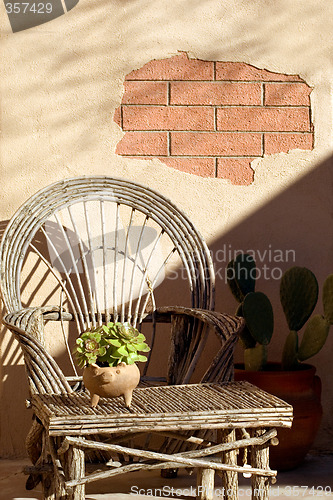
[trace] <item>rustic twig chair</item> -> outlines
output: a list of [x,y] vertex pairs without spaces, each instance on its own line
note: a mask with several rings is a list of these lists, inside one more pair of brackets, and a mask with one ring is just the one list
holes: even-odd
[[[45,499],[84,499],[86,483],[136,470],[198,468],[199,497],[211,499],[215,471],[222,475],[226,498],[237,498],[237,477],[240,472],[251,472],[254,498],[266,498],[269,479],[275,476],[268,463],[268,446],[276,437],[275,426],[291,426],[291,406],[246,383],[232,383],[234,347],[243,324],[241,318],[214,312],[214,273],[210,255],[206,245],[188,218],[169,201],[151,190],[131,182],[98,176],[74,178],[58,182],[38,192],[21,207],[9,223],[1,244],[1,274],[2,296],[7,312],[3,322],[13,332],[23,351],[30,390],[29,406],[33,408],[33,424],[26,443],[33,465],[25,471],[30,474],[26,487],[33,488],[41,480]],[[130,323],[139,328],[151,328],[146,334],[153,353],[158,349],[158,364],[166,373],[165,379],[149,376],[148,365],[154,361],[151,355],[143,371],[141,386],[134,391],[131,408],[126,408],[121,398],[103,399],[96,408],[92,408],[72,358],[70,345],[81,332],[111,320]],[[220,344],[219,351],[194,383],[209,330],[215,331]],[[242,448],[245,463],[248,447],[251,451],[251,465],[237,463],[237,452]],[[96,460],[105,465],[99,472],[91,472],[90,467]],[[168,364],[163,364],[162,355],[169,343]],[[168,322],[171,326],[170,341],[165,329]],[[69,363],[62,360],[65,349],[69,356]],[[182,305],[167,307],[176,300]],[[57,362],[50,354],[53,348]]]

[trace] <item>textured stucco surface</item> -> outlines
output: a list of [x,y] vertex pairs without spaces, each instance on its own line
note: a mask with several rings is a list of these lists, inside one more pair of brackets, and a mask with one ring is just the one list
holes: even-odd
[[[217,287],[217,309],[233,312],[235,304],[223,281],[226,249],[259,249],[262,253],[269,248],[295,251],[297,265],[309,266],[318,276],[320,284],[332,269],[332,158],[333,6],[331,0],[282,0],[278,2],[234,0],[172,0],[94,0],[80,0],[79,4],[67,14],[43,25],[13,34],[2,2],[0,6],[1,32],[1,139],[0,148],[2,193],[0,203],[1,221],[6,221],[24,200],[38,189],[58,179],[81,174],[106,174],[141,182],[169,197],[186,212],[206,238],[215,256],[219,255]],[[184,50],[192,57],[204,60],[244,62],[274,72],[298,75],[312,87],[311,102],[315,132],[314,151],[295,151],[273,155],[251,162],[255,171],[254,182],[249,186],[234,186],[227,180],[193,176],[166,166],[157,160],[135,160],[118,156],[113,152],[124,134],[113,120],[114,111],[121,104],[125,75],[152,60],[171,57]],[[23,400],[25,392],[23,366],[7,332],[1,339],[2,374],[1,435],[0,454],[7,456],[23,453],[23,441],[31,416],[24,409]],[[313,361],[323,381],[324,420],[316,444],[320,448],[333,449],[333,402],[331,388],[333,373],[331,358],[333,334],[324,349]],[[277,281],[271,279],[260,281],[260,289],[270,294],[276,308],[276,325],[270,357],[278,358],[286,328],[278,302]],[[295,262],[285,261],[273,265],[285,269]]]

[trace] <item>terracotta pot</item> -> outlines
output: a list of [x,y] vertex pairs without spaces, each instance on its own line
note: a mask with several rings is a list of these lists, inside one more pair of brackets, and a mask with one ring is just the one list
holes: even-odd
[[302,364],[302,369],[295,371],[282,371],[280,363],[269,363],[266,370],[257,372],[247,371],[240,365],[235,365],[235,380],[245,380],[274,395],[284,400],[293,406],[294,417],[291,429],[278,429],[279,446],[270,447],[271,467],[279,470],[289,470],[301,464],[312,445],[319,427],[322,415],[321,396],[321,379],[315,375],[316,368],[308,364]]
[[114,397],[123,396],[126,406],[129,407],[131,403],[133,390],[136,388],[140,380],[140,372],[136,364],[128,365],[121,363],[115,367],[100,367],[95,364],[90,365],[84,368],[83,375],[83,381],[85,386],[89,391],[91,398],[91,404],[94,408],[98,403],[100,397]]

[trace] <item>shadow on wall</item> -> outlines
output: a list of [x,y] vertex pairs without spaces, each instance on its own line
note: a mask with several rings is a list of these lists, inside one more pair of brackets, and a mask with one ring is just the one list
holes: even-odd
[[[272,341],[269,347],[268,356],[271,361],[280,361],[283,347],[288,331],[286,320],[279,299],[279,290],[280,278],[285,270],[294,265],[307,267],[312,270],[318,279],[320,290],[327,275],[333,273],[333,220],[333,206],[332,202],[333,182],[333,157],[331,156],[313,170],[262,207],[209,246],[214,257],[216,272],[216,309],[234,313],[237,305],[225,283],[225,267],[236,250],[251,251],[256,261],[259,275],[257,290],[267,293],[273,304],[275,325]],[[333,449],[333,423],[332,412],[333,398],[332,389],[333,367],[331,361],[331,354],[333,347],[333,331],[331,330],[329,337],[322,351],[308,361],[317,367],[317,372],[322,380],[322,403],[324,412],[321,427],[315,442],[315,448],[328,451]],[[236,361],[243,361],[243,350],[239,345],[236,354]],[[323,314],[320,296],[315,313]],[[246,196],[244,189],[242,196]]]
[[[331,157],[248,217],[242,222],[212,243],[210,247],[216,268],[216,310],[233,313],[236,308],[236,304],[225,283],[225,267],[236,251],[251,251],[257,262],[259,273],[258,288],[269,295],[273,303],[276,320],[276,325],[272,345],[271,359],[278,359],[286,333],[286,329],[278,299],[279,281],[283,271],[293,265],[307,266],[317,275],[320,286],[327,275],[333,271],[332,228],[332,213],[331,196],[333,184],[333,157]],[[22,361],[16,342],[11,339],[5,343],[2,336],[0,342],[0,349],[2,361],[1,418],[1,455],[9,457],[24,453],[24,438],[30,425],[31,414],[24,410],[24,402],[27,392]],[[325,348],[313,361],[318,367],[318,371],[323,383],[323,399],[324,413],[322,438],[319,433],[318,445],[332,450],[333,442],[328,443],[327,435],[332,435],[333,421],[328,409],[332,404],[329,382],[333,377],[333,367],[327,354],[332,347],[332,334]],[[174,294],[181,295],[183,287],[180,268],[178,281],[165,280],[158,290],[161,303],[171,304],[175,302]],[[216,349],[214,338],[206,348],[211,354]],[[165,351],[165,335],[164,340],[158,347],[161,352]],[[240,188],[243,198],[249,188]],[[158,362],[154,367],[154,375],[159,367]],[[198,365],[199,377],[203,367]],[[57,360],[61,360],[63,354],[59,353]],[[278,335],[282,329],[283,339]],[[2,230],[6,223],[0,226]]]
[[[333,271],[332,221],[333,209],[332,202],[333,180],[333,157],[329,157],[309,173],[257,210],[243,221],[210,245],[215,264],[216,278],[217,308],[225,302],[225,268],[230,259],[234,257],[235,253],[242,251],[250,251],[257,262],[258,274],[261,289],[274,290],[278,300],[278,286],[282,273],[293,265],[310,267],[317,277],[320,285],[329,273]],[[246,197],[246,190],[242,190],[242,197]]]
[[28,29],[48,22],[64,14],[73,8],[80,0],[45,0],[41,2],[33,0],[28,0],[24,2],[13,0],[3,0],[13,32],[16,32]]

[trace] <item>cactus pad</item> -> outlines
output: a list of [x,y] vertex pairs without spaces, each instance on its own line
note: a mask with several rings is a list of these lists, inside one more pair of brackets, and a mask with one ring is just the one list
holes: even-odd
[[232,260],[228,263],[227,270],[227,282],[232,293],[238,302],[242,302],[244,300],[244,296],[241,290],[240,289],[236,279],[235,280],[234,260]]
[[288,335],[284,347],[282,357],[282,370],[292,370],[297,369],[298,363],[297,359],[298,345],[298,336],[297,331],[291,330]]
[[330,324],[333,324],[333,273],[326,278],[326,279],[323,285],[323,303],[324,313],[325,317]]
[[325,343],[329,332],[330,326],[329,322],[322,316],[318,314],[313,316],[308,322],[303,335],[302,340],[299,347],[298,354],[298,359],[302,361],[306,360],[319,352]]
[[247,349],[252,348],[256,346],[256,340],[254,339],[246,325],[245,326],[240,334],[240,339],[243,345],[244,349]]
[[244,297],[247,293],[254,292],[255,288],[256,272],[256,265],[253,257],[248,254],[240,254],[234,259],[233,263],[234,277],[243,296]]
[[299,331],[310,316],[318,300],[318,283],[315,276],[309,269],[295,266],[286,271],[282,277],[280,287],[280,299],[287,321],[290,330]]
[[245,349],[244,354],[244,361],[245,369],[251,371],[258,371],[262,369],[265,365],[267,361],[267,346],[259,344],[253,348]]
[[260,292],[253,292],[247,294],[244,300],[243,307],[243,315],[247,326],[252,336],[259,344],[266,345],[270,342],[273,333],[274,323],[272,306],[270,301],[264,293]]

